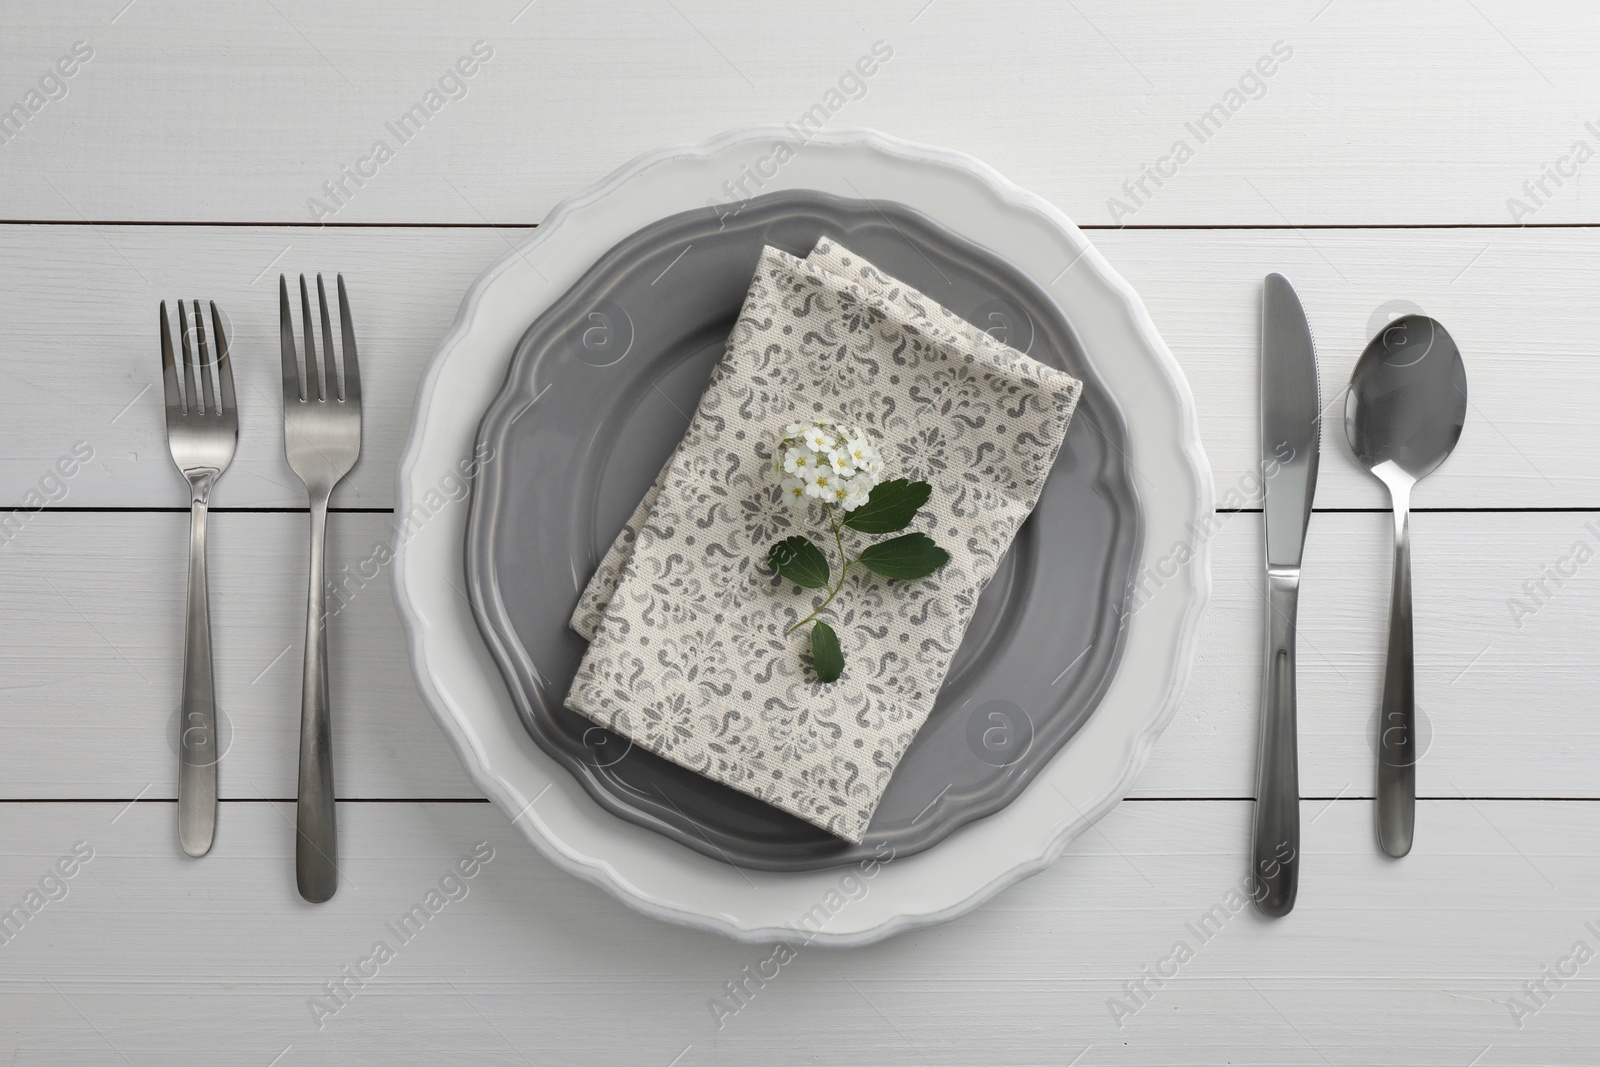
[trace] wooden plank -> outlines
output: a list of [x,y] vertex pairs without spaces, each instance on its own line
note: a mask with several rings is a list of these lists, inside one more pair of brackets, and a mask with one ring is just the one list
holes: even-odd
[[[1304,870],[1296,912],[1265,922],[1240,905],[1250,805],[1238,802],[1124,803],[1051,868],[956,922],[861,950],[826,952],[803,946],[762,985],[748,979],[773,952],[646,920],[543,862],[490,805],[341,804],[343,886],[328,905],[308,906],[294,895],[290,810],[262,803],[228,803],[215,850],[201,862],[180,856],[172,840],[170,803],[9,805],[0,824],[0,900],[13,905],[80,841],[94,854],[4,947],[0,994],[9,1008],[0,1047],[16,1064],[237,1063],[384,1064],[458,1057],[475,1063],[812,1064],[1188,1064],[1585,1064],[1600,1033],[1600,997],[1585,967],[1536,1002],[1523,990],[1583,944],[1600,949],[1591,884],[1600,873],[1600,805],[1495,801],[1422,803],[1416,852],[1396,863],[1375,852],[1369,802],[1305,803]],[[405,942],[392,926],[474,851],[491,857]],[[393,957],[324,1014],[311,1007],[382,941]],[[1167,971],[1135,1000],[1125,985]],[[730,999],[727,983],[747,981],[743,1004]],[[1539,1008],[1513,1018],[1512,997]]]
[[[1418,778],[1423,796],[1598,797],[1593,771],[1600,749],[1590,710],[1598,697],[1592,665],[1600,563],[1578,561],[1574,544],[1600,553],[1600,517],[1590,514],[1422,514],[1413,519],[1419,703],[1432,736]],[[186,517],[179,514],[46,514],[0,553],[0,621],[9,640],[0,653],[0,720],[8,748],[0,798],[175,796],[173,741],[181,648]],[[212,556],[219,695],[236,733],[220,777],[224,795],[241,799],[294,796],[305,547],[302,517],[290,514],[225,513],[214,517]],[[1300,619],[1301,776],[1305,796],[1370,796],[1387,608],[1390,527],[1384,515],[1325,513],[1311,522]],[[1222,516],[1212,542],[1214,593],[1185,700],[1136,788],[1144,797],[1240,797],[1253,795],[1262,611],[1259,591],[1260,517]],[[339,787],[344,796],[429,798],[477,795],[414,690],[385,569],[330,620]],[[329,569],[358,568],[389,535],[384,515],[335,515]]]
[[[363,449],[356,467],[335,491],[335,507],[392,507],[395,469],[409,426],[417,382],[474,278],[522,234],[480,230],[450,231],[441,243],[437,231],[419,230],[9,227],[0,250],[0,309],[9,325],[0,347],[0,374],[7,385],[0,411],[10,430],[0,499],[14,506],[29,504],[31,491],[69,506],[187,506],[187,490],[168,451],[159,373],[158,302],[188,299],[214,300],[228,317],[240,414],[240,441],[235,460],[212,494],[214,506],[305,507],[305,490],[284,459],[278,328],[278,272],[345,272],[360,347],[363,391]],[[56,466],[80,441],[94,459],[66,480],[54,478]]]
[[[368,172],[334,221],[534,223],[554,204],[643,152],[738,126],[797,122],[819,104],[828,128],[870,127],[971,152],[1088,224],[1300,224],[1595,222],[1569,153],[1579,139],[1600,147],[1592,104],[1600,83],[1587,46],[1600,28],[1600,12],[1571,1],[1391,4],[1368,0],[1309,0],[1283,5],[1157,3],[1046,5],[1020,0],[974,6],[913,0],[864,13],[845,0],[814,4],[804,24],[730,11],[707,0],[635,5],[601,18],[584,4],[510,2],[472,14],[415,1],[384,6],[381,28],[369,9],[284,0],[223,16],[199,2],[125,7],[125,0],[101,0],[67,14],[43,6],[15,13],[1,48],[7,106],[25,97],[79,39],[95,53],[10,139],[0,186],[8,218],[312,221],[308,202],[352,166]],[[862,80],[851,69],[880,40],[893,56]],[[424,125],[401,136],[391,128],[416,103],[434,106]],[[1375,39],[1428,42],[1401,60]],[[442,83],[461,59],[476,69],[470,78]],[[181,78],[173,68],[172,41],[185,42]],[[1506,203],[1516,196],[1534,212],[1518,219]],[[1543,176],[1567,155],[1560,187]],[[373,163],[376,141],[387,141],[393,158]],[[1155,165],[1168,173],[1158,186],[1145,173]],[[1537,202],[1522,184],[1545,181]],[[475,41],[493,57],[473,63]]]
[[[237,458],[215,493],[218,506],[304,506],[304,496],[283,457],[277,349],[276,272],[345,270],[364,354],[365,434],[362,459],[334,497],[341,506],[393,506],[393,470],[407,432],[417,383],[471,281],[526,231],[403,229],[397,230],[0,226],[0,310],[9,326],[0,348],[0,418],[9,428],[9,446],[0,461],[0,504],[16,507],[53,496],[67,506],[171,507],[187,500],[166,448],[157,372],[155,304],[162,298],[213,298],[231,315],[241,402],[241,439]],[[1254,504],[1251,473],[1258,461],[1259,286],[1265,272],[1284,271],[1299,287],[1320,348],[1326,415],[1319,506],[1382,506],[1383,489],[1353,462],[1343,436],[1339,393],[1386,304],[1402,297],[1445,321],[1466,354],[1472,403],[1460,448],[1415,494],[1418,507],[1600,507],[1600,472],[1588,458],[1600,452],[1600,362],[1593,359],[1593,339],[1600,327],[1590,294],[1600,290],[1600,233],[1588,230],[1277,232],[1126,231],[1093,235],[1097,244],[1139,290],[1192,385],[1221,505]],[[50,471],[81,441],[94,460],[57,487]]]
[[[1589,712],[1600,693],[1591,653],[1598,636],[1594,607],[1600,590],[1600,515],[1560,513],[1413,515],[1412,539],[1419,732],[1428,744],[1418,768],[1418,794],[1431,796],[1600,797],[1592,770],[1600,756],[1600,738]],[[1308,534],[1299,618],[1299,743],[1302,796],[1371,796],[1388,612],[1392,525],[1387,514],[1314,515]],[[1134,795],[1253,796],[1263,622],[1261,517],[1247,513],[1229,518],[1212,541],[1214,591],[1183,705],[1157,747]]]
[[[177,716],[182,650],[188,526],[187,514],[43,514],[0,552],[0,582],[8,592],[0,607],[6,635],[0,715],[8,752],[0,793],[10,797],[176,797]],[[222,744],[232,739],[219,774],[222,795],[235,798],[292,797],[296,791],[308,543],[304,515],[225,513],[212,515],[209,528],[213,634]],[[335,780],[340,795],[349,797],[470,797],[478,795],[415,690],[393,601],[389,569],[366,565],[378,543],[391,537],[386,515],[336,514],[330,518],[329,574],[378,574],[329,604],[330,679],[335,723]]]
[[1600,431],[1589,414],[1600,401],[1600,365],[1593,342],[1600,325],[1600,307],[1589,295],[1600,288],[1600,234],[1585,230],[1477,230],[1268,232],[1095,233],[1092,239],[1140,292],[1193,389],[1220,507],[1249,496],[1259,464],[1259,310],[1262,278],[1271,271],[1283,272],[1298,288],[1318,349],[1324,417],[1317,505],[1323,507],[1382,507],[1389,503],[1382,486],[1355,463],[1343,428],[1343,393],[1362,349],[1397,313],[1421,311],[1443,322],[1464,354],[1470,402],[1461,441],[1449,460],[1414,491],[1414,507],[1594,507],[1600,500],[1600,481],[1590,457],[1600,450]]

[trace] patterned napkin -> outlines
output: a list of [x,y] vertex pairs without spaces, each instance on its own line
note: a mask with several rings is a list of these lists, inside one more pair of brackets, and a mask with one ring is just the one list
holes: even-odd
[[[738,321],[684,439],[613,545],[580,599],[570,625],[591,641],[565,702],[569,708],[667,758],[858,844],[899,760],[929,713],[983,589],[1038,498],[1081,392],[1081,382],[1013,350],[826,238],[802,261],[770,246],[764,250]],[[821,519],[783,504],[772,468],[774,447],[788,422],[820,420],[862,425],[876,438],[890,477],[929,481],[934,493],[912,524],[951,551],[951,561],[932,577],[899,583],[854,570],[828,614],[847,658],[844,675],[834,683],[817,682],[804,657],[808,630],[782,633],[819,603],[773,575],[765,563],[768,546],[790,535],[825,532]]]

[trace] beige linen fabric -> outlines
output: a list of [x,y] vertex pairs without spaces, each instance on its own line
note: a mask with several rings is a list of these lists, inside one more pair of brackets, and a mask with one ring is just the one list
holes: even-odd
[[[1081,392],[1081,382],[1014,351],[831,241],[823,240],[805,261],[765,248],[737,325],[683,440],[582,594],[571,625],[592,640],[568,695],[567,706],[658,754],[856,842],[860,840],[899,760],[929,712],[983,588],[1038,498]],[[826,614],[846,653],[845,675],[833,684],[816,682],[807,658],[808,626],[785,638],[783,630],[812,611],[823,595],[778,580],[763,563],[770,544],[795,533],[811,534],[839,565],[821,509],[796,510],[780,500],[771,451],[787,422],[815,419],[863,425],[877,438],[889,477],[927,480],[935,491],[908,531],[925,531],[952,554],[950,563],[932,578],[893,583],[857,567]],[[874,539],[845,531],[852,554]]]

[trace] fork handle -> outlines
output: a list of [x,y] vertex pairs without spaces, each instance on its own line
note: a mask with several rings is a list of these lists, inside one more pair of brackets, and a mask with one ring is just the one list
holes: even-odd
[[184,662],[179,723],[179,793],[178,816],[180,844],[186,854],[195,858],[207,854],[214,840],[217,802],[217,741],[206,557],[207,500],[204,492],[197,487],[192,497]]
[[325,542],[328,496],[324,493],[310,500],[310,556],[307,624],[303,678],[297,818],[296,878],[299,891],[305,900],[320,904],[335,895],[338,878],[336,828],[325,619]]

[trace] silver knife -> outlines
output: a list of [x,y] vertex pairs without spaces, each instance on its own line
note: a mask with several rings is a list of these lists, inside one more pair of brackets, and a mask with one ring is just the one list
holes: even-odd
[[1265,532],[1266,638],[1251,865],[1252,887],[1257,909],[1270,916],[1287,915],[1295,903],[1300,847],[1296,708],[1295,631],[1302,550],[1315,492],[1320,440],[1320,392],[1314,344],[1301,303],[1287,278],[1275,273],[1265,278],[1262,321],[1261,440]]

